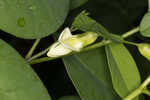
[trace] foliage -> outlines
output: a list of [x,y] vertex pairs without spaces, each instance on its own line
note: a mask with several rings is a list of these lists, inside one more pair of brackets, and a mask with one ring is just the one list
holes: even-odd
[[[116,91],[121,97],[125,97],[127,95],[132,91],[137,88],[140,84],[140,75],[137,68],[136,64],[132,57],[128,51],[124,46],[124,45],[116,43],[113,43],[107,46],[106,47],[107,56],[108,62],[109,67],[112,79],[113,86]],[[130,73],[131,72],[133,73]]]
[[150,12],[146,13],[141,22],[140,27],[141,34],[146,37],[150,37],[150,32],[149,27],[150,27],[149,23],[150,19],[150,13],[148,13]]
[[29,2],[25,0],[2,0],[0,2],[1,5],[0,10],[1,14],[0,19],[0,29],[1,29],[9,33],[21,38],[25,38],[29,39],[40,38],[47,36],[55,32],[60,26],[64,21],[68,11],[69,7],[69,0],[60,0],[62,1],[54,0],[48,0],[42,1],[32,0]]
[[[53,99],[62,100],[130,100],[148,100],[142,94],[150,96],[150,92],[148,86],[150,83],[150,75],[148,78],[150,71],[149,65],[150,45],[150,39],[149,41],[150,33],[150,0],[148,3],[148,13],[147,11],[136,27],[129,30],[121,35],[116,33],[122,32],[121,28],[114,23],[107,25],[101,20],[106,18],[108,23],[113,20],[113,16],[117,16],[111,7],[116,7],[116,9],[120,11],[126,24],[119,24],[121,25],[133,26],[133,19],[135,20],[138,15],[136,11],[134,17],[128,16],[132,11],[125,9],[126,5],[123,5],[123,0],[116,2],[110,2],[107,0],[94,0],[96,1],[88,0],[45,0],[41,1],[33,0],[28,1],[22,0],[0,0],[0,28],[5,35],[1,37],[0,42],[0,100],[49,100]],[[43,73],[48,73],[53,67],[57,67],[49,61],[55,60],[57,64],[57,58],[61,58],[62,64],[58,66],[65,67],[66,71],[77,93],[66,94],[70,96],[57,97],[55,98],[53,93],[50,88],[48,92],[43,84],[36,73],[31,67],[30,65],[39,63],[47,61],[51,64],[45,66],[52,67]],[[24,39],[30,43],[29,39],[37,39],[27,54],[25,58],[21,57],[16,48],[9,45],[18,44],[12,40],[15,38],[21,41]],[[101,6],[105,5],[106,9],[99,9],[106,13],[105,10],[111,9],[107,15],[100,18],[95,18],[96,14],[104,15],[96,8],[95,16],[91,15],[93,9],[86,9],[87,5],[89,6],[93,2]],[[37,46],[43,37],[47,37],[48,41],[43,43],[48,45],[49,47],[34,55],[33,54],[36,49],[41,49]],[[51,44],[49,41],[58,35],[63,39],[59,39]],[[46,79],[53,83],[53,81],[48,75]],[[48,53],[48,57],[41,57],[47,53]],[[60,81],[53,84],[61,85]],[[107,19],[109,14],[111,16],[111,20]],[[25,49],[22,44],[19,48]],[[122,22],[118,17],[119,23]],[[62,33],[63,28],[69,31],[64,30]],[[114,29],[119,29],[116,31],[112,30]],[[59,71],[55,74],[59,75]],[[144,60],[148,63],[143,63]],[[10,37],[13,39],[9,41]],[[133,7],[132,2],[130,5]],[[73,14],[77,11],[76,15]],[[137,0],[137,4],[140,4]],[[145,77],[148,77],[146,80]],[[60,88],[66,87],[64,86]]]
[[47,100],[51,100],[46,90],[40,80],[31,68],[32,67],[28,64],[26,62],[16,51],[5,42],[1,40],[0,41],[0,48],[1,46],[0,55],[0,80],[1,78],[0,87],[0,99],[3,100],[21,100],[25,99],[30,100],[40,100],[42,99]]

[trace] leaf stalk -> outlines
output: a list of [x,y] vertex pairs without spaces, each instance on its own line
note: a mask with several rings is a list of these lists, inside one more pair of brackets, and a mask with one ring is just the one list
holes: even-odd
[[[47,61],[50,61],[55,59],[64,57],[65,56],[55,57],[45,57],[37,59],[35,59],[41,56],[46,53],[49,49],[49,47],[39,53],[35,55],[28,60],[29,64],[35,64]],[[78,53],[87,51],[93,49],[104,46],[111,43],[113,41],[107,40],[103,40],[103,41],[96,43],[83,49],[79,52],[72,52],[72,53],[68,55],[64,55],[67,56]],[[131,30],[127,32],[122,35],[123,38],[126,38],[138,32],[139,32],[139,27],[136,27]]]

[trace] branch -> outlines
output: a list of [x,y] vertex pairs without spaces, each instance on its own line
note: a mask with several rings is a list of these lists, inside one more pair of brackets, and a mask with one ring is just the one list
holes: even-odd
[[[65,57],[63,56],[57,57],[45,57],[37,59],[35,59],[41,56],[47,52],[48,52],[49,48],[48,48],[46,49],[32,57],[28,62],[30,63],[28,64],[35,64],[47,61],[54,60],[55,59]],[[80,52],[83,52],[93,49],[104,46],[111,43],[111,41],[110,40],[106,40],[101,42],[100,42],[92,45],[81,50]],[[137,28],[134,28],[131,30],[127,32],[122,35],[123,38],[126,38],[138,32],[139,31],[139,27],[135,27]],[[65,55],[65,56],[69,56],[73,54],[80,53],[78,52],[72,52],[71,54]]]
[[147,87],[150,83],[150,76],[148,76],[148,78],[138,87],[140,88],[138,88],[131,93],[126,97],[122,100],[131,100],[136,97],[142,93],[149,95],[150,95],[150,93],[147,89]]
[[150,0],[148,0],[148,12],[150,12]]
[[35,50],[41,39],[36,39],[36,40],[27,54],[25,58],[26,59],[30,58]]

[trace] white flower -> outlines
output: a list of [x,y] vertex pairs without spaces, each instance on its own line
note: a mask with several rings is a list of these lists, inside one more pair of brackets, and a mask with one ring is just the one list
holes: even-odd
[[61,33],[57,42],[52,45],[48,53],[47,52],[47,56],[52,57],[57,57],[69,54],[70,53],[73,51],[79,51],[83,48],[92,43],[97,39],[98,35],[95,33],[91,32],[87,32],[82,34],[76,35],[72,35],[69,28],[65,28],[62,33]]
[[53,44],[50,48],[47,54],[48,57],[57,57],[62,56],[68,54],[72,52],[72,50],[65,47],[60,43],[62,42],[58,42],[62,39],[66,39],[70,37],[71,35],[72,37],[72,35],[69,28],[65,28],[62,33],[61,33],[59,38],[58,41]]

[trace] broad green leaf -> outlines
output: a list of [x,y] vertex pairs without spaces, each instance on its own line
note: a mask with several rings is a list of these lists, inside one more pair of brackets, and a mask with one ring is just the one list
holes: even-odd
[[47,90],[46,90],[38,77],[32,69],[16,51],[6,43],[4,41],[0,40],[0,100],[51,100],[51,99],[48,94]]
[[88,1],[89,0],[70,0],[70,8],[71,10],[79,7]]
[[65,96],[58,99],[59,100],[79,100],[81,99],[77,96]]
[[[113,43],[111,44],[107,46],[106,45],[106,50],[108,62],[109,67],[111,74],[113,86],[116,91],[122,98],[126,96],[140,85],[140,75],[135,62],[132,57],[128,51],[125,47],[124,45],[117,43]],[[136,100],[138,100],[137,98]]]
[[72,25],[72,27],[73,27],[86,32],[89,31],[95,32],[99,34],[103,37],[107,39],[108,39],[118,42],[123,42],[124,40],[122,37],[111,33],[104,27],[93,19],[88,16],[88,15],[89,14],[84,11],[82,11],[75,19]]
[[120,100],[120,99],[115,93],[112,87],[111,79],[110,78],[110,74],[108,69],[106,57],[105,53],[104,48],[100,48],[98,49],[82,53],[67,57],[64,58],[64,61],[66,69],[72,81],[80,96],[82,100]]
[[140,24],[140,31],[142,35],[146,37],[150,37],[150,12],[149,12],[147,13],[146,13],[142,20]]
[[68,11],[69,7],[69,0],[29,0],[31,1],[25,0],[1,0],[0,3],[0,10],[1,14],[0,19],[0,29],[13,35],[21,38],[32,39],[37,38],[41,38],[49,35],[55,32],[60,26],[64,21]]

